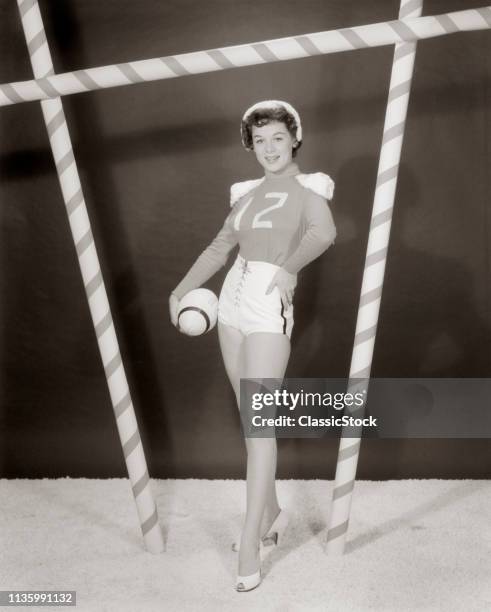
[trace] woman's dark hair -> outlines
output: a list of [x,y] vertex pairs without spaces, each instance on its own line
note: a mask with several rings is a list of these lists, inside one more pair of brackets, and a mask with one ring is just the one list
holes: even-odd
[[[241,126],[242,142],[247,150],[253,150],[252,126],[261,127],[275,121],[283,123],[286,127],[292,138],[296,138],[297,125],[293,116],[282,107],[274,108],[265,108],[254,110],[245,120],[241,122]],[[300,140],[292,149],[292,157],[295,157],[302,143]]]

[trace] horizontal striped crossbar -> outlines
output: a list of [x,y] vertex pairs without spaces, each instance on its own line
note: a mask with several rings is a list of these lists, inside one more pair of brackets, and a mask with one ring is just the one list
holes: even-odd
[[252,65],[302,58],[306,57],[407,42],[465,31],[491,29],[491,5],[479,8],[460,11],[440,15],[402,19],[355,27],[320,32],[253,43],[105,66],[51,75],[44,78],[0,85],[0,107],[30,101],[41,100],[94,90],[191,75]]

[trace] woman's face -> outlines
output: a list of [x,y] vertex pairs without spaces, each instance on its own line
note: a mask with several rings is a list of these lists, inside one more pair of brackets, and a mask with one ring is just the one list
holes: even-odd
[[272,121],[262,127],[252,126],[252,137],[254,150],[257,160],[267,173],[281,173],[292,161],[292,151],[297,142],[292,136],[284,123],[276,121]]

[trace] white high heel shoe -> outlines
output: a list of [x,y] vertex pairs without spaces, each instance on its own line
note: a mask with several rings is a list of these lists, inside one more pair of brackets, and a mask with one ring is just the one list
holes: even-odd
[[263,543],[269,540],[272,540],[276,546],[281,542],[289,522],[289,516],[284,510],[280,510],[280,511],[275,520],[272,524],[269,530],[266,535],[262,539]]
[[[261,582],[261,559],[259,562],[259,567],[258,571],[253,574],[246,576],[237,575],[236,586],[236,590],[240,592],[244,592],[252,590],[258,586]],[[260,553],[260,550],[257,551]]]
[[247,576],[243,576],[237,575],[236,590],[239,592],[244,592],[252,590],[258,586],[261,582],[261,572],[259,569],[257,572],[251,575]]
[[[278,546],[282,539],[289,522],[289,516],[284,510],[280,510],[276,518],[269,529],[264,536],[261,537],[260,544],[260,556],[261,560],[265,559],[267,555],[271,553],[275,546]],[[232,550],[235,552],[239,552],[240,548],[240,535],[232,545]]]

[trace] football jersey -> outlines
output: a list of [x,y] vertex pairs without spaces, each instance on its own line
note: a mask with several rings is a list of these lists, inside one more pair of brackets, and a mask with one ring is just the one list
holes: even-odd
[[189,271],[173,292],[180,299],[189,291],[202,285],[225,264],[232,249],[238,244],[240,248],[239,253],[245,260],[266,262],[282,267],[292,274],[297,274],[303,267],[316,258],[334,242],[336,230],[327,200],[332,198],[335,183],[324,173],[301,174],[297,165],[293,163],[280,175],[265,176],[261,179],[233,184],[231,191],[231,210],[218,234],[208,247],[203,251]]

